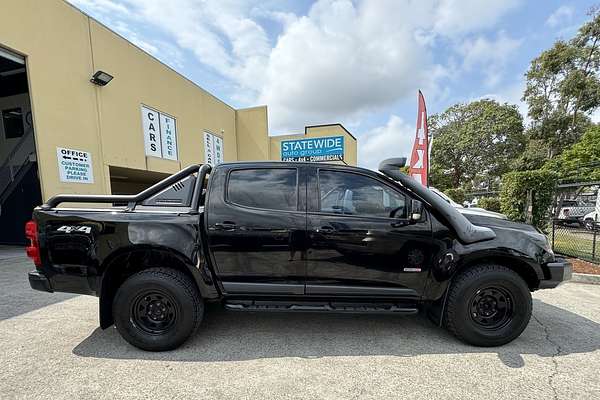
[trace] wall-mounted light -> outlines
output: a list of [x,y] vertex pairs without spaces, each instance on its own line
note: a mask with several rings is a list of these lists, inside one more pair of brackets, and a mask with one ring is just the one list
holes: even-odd
[[100,86],[104,86],[108,84],[113,78],[113,76],[103,71],[99,70],[93,76],[90,81],[95,84]]

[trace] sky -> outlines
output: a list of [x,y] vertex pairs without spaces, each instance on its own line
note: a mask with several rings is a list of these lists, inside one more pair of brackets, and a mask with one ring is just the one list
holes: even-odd
[[316,0],[78,0],[67,0],[77,7],[235,108],[268,105],[270,135],[301,133],[306,125],[341,123],[357,137],[359,165],[374,169],[380,160],[389,157],[408,156],[414,140],[418,89],[424,93],[429,115],[441,112],[455,103],[487,98],[518,105],[524,116],[528,111],[521,101],[524,86],[524,75],[531,60],[559,39],[569,40],[587,18],[587,12],[595,1],[515,0]]

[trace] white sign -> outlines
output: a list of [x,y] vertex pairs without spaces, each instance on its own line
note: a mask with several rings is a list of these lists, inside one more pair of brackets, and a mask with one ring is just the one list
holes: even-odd
[[145,146],[145,154],[151,156],[162,157],[161,141],[160,136],[160,117],[159,112],[155,111],[144,106],[141,107],[143,127]]
[[223,153],[224,149],[223,144],[223,139],[220,137],[208,132],[204,132],[205,163],[214,166],[218,164],[223,162]]
[[162,150],[162,157],[171,160],[178,160],[177,151],[176,122],[174,118],[167,115],[160,113],[160,127]]
[[92,158],[89,152],[72,149],[62,148],[57,148],[57,156],[60,179],[61,182],[85,183],[90,184],[94,182],[92,164]]
[[177,142],[176,119],[168,115],[142,105],[141,111],[145,148],[145,154],[149,156],[160,157],[171,160],[178,160],[177,149]]

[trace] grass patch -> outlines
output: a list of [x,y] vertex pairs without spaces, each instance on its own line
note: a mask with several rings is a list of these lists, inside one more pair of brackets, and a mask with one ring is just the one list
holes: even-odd
[[[595,250],[594,247],[594,238],[592,232],[580,231],[582,230],[573,231],[566,229],[556,229],[554,240],[554,252],[594,262],[600,262],[600,234],[596,234]],[[552,244],[552,233],[549,238]]]

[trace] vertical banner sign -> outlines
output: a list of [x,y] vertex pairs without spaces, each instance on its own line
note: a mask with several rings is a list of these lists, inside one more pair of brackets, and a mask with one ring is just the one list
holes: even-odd
[[83,183],[90,184],[94,182],[92,163],[92,158],[89,152],[65,148],[57,148],[57,158],[59,171],[60,181],[63,182]]
[[159,157],[171,160],[178,160],[177,149],[177,140],[176,119],[168,115],[142,105],[141,110],[145,149],[145,154],[148,156]]
[[142,118],[145,147],[145,154],[149,156],[162,157],[161,141],[160,136],[160,117],[159,112],[141,105]]
[[204,132],[205,163],[214,166],[218,164],[223,162],[223,139],[220,137],[208,132]]
[[175,119],[167,115],[160,113],[160,127],[162,150],[162,154],[163,158],[171,160],[177,160],[177,148],[176,127],[176,123]]
[[411,155],[409,173],[413,178],[423,185],[428,186],[429,157],[428,150],[428,133],[426,109],[425,100],[420,90],[418,93],[418,108],[416,136]]

